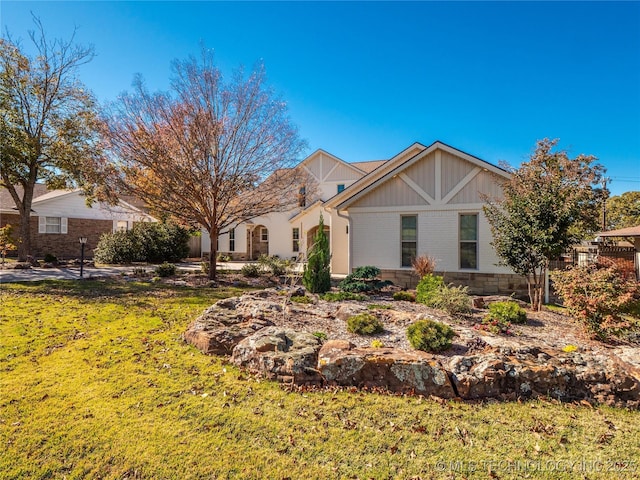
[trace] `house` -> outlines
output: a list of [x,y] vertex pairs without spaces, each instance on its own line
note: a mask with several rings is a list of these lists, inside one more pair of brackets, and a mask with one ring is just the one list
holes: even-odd
[[614,245],[603,245],[601,241],[597,242],[598,247],[597,254],[601,256],[610,258],[616,261],[624,268],[635,271],[636,279],[640,280],[640,225],[636,226],[630,227],[598,233],[598,240],[607,239],[626,239],[628,246],[617,243]]
[[[278,212],[254,218],[250,222],[242,223],[221,233],[218,238],[218,251],[236,260],[255,260],[262,254],[279,256],[281,258],[295,258],[305,254],[312,242],[318,226],[320,213],[324,216],[325,229],[329,235],[332,258],[332,272],[337,273],[347,273],[348,265],[346,235],[337,235],[337,229],[346,230],[348,224],[346,220],[324,209],[326,200],[347,189],[357,181],[385,162],[379,161],[348,163],[322,150],[317,150],[300,163],[297,168],[304,169],[309,179],[309,184],[300,186],[298,208],[285,212]],[[209,245],[208,236],[203,232],[202,245]]]
[[418,280],[411,267],[411,258],[424,254],[436,258],[438,272],[444,275],[445,281],[469,286],[472,294],[515,293],[526,296],[526,280],[502,265],[491,245],[492,237],[489,224],[483,213],[484,195],[501,196],[499,179],[509,178],[507,172],[485,161],[436,140],[430,147],[416,142],[387,161],[348,163],[319,149],[299,164],[317,184],[318,198],[305,199],[302,186],[300,208],[289,212],[270,214],[239,225],[220,236],[218,242],[219,250],[239,259],[254,259],[261,254],[277,255],[284,258],[294,257],[306,251],[316,233],[320,214],[322,213],[330,244],[332,273],[345,274],[360,266],[374,265],[382,269],[382,276],[401,286],[413,287]]
[[[114,206],[98,202],[89,207],[86,203],[86,199],[80,190],[48,190],[45,185],[36,184],[32,203],[31,222],[31,243],[33,255],[40,258],[49,253],[60,259],[77,258],[80,254],[79,237],[87,237],[86,252],[90,258],[102,234],[131,228],[135,222],[148,221],[156,221],[153,217],[145,213],[139,208],[123,200]],[[10,223],[14,228],[14,235],[18,233],[19,215],[14,201],[6,188],[0,188],[0,228]]]

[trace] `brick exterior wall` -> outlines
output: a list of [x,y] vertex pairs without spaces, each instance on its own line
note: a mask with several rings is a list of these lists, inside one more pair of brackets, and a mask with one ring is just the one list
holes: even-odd
[[[510,295],[514,292],[516,298],[528,300],[528,292],[526,279],[520,275],[512,274],[481,273],[471,272],[435,272],[435,274],[443,276],[446,284],[450,283],[456,286],[460,285],[469,287],[468,294],[475,295]],[[415,288],[419,280],[418,275],[411,270],[385,270],[380,271],[382,280],[389,280],[393,281],[395,285],[410,289]]]
[[[68,234],[38,234],[38,217],[30,217],[32,250],[34,257],[41,258],[48,254],[52,254],[61,260],[80,258],[81,248],[79,241],[80,235],[88,238],[85,248],[85,258],[91,258],[100,238],[103,233],[109,233],[113,231],[113,222],[109,220],[103,220],[68,218]],[[18,233],[19,225],[19,215],[3,215],[0,219],[0,227],[10,224],[14,227],[14,236]],[[15,255],[15,250],[10,254]]]

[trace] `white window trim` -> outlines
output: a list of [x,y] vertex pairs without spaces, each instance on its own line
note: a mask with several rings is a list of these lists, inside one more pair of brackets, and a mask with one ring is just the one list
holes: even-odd
[[[295,254],[296,253],[300,252],[300,228],[298,227],[292,227],[292,250]],[[297,239],[295,235],[295,234],[297,231]],[[296,249],[296,245],[297,243],[297,247]]]
[[[479,223],[480,217],[478,212],[460,212],[458,216],[458,266],[460,270],[467,271],[478,271],[480,266],[480,239],[479,241],[480,234],[479,230],[480,226]],[[476,216],[476,240],[461,240],[461,216]],[[461,263],[462,263],[461,248],[462,243],[475,243],[475,253],[476,267],[463,267]]]
[[[53,234],[55,235],[60,234],[68,234],[68,218],[64,217],[54,217],[40,216],[38,222],[38,234]],[[55,225],[52,223],[48,224],[47,219],[55,219],[60,221],[56,222],[56,226],[59,222],[59,227],[60,231],[56,232],[47,232],[47,225]]]
[[127,231],[131,229],[131,222],[127,220],[114,220],[113,223],[113,232],[117,232],[115,231],[123,230],[118,228],[118,224],[121,223],[126,223],[126,227],[123,231]]
[[231,228],[229,231],[229,251],[231,252],[235,252],[235,228]]
[[[411,265],[402,265],[402,249],[404,241],[403,239],[402,232],[403,228],[402,223],[402,219],[405,217],[415,217],[416,221],[416,236],[415,240],[416,250],[416,255],[417,257],[418,245],[418,214],[401,214],[400,217],[400,268],[411,268]],[[406,242],[409,243],[408,239]]]
[[269,240],[268,229],[267,227],[261,227],[260,232],[260,242],[265,243],[267,243]]

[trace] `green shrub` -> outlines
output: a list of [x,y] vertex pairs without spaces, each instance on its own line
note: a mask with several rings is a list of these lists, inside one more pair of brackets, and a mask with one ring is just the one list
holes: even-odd
[[277,276],[281,276],[285,274],[290,264],[289,260],[283,260],[276,256],[268,256],[263,254],[259,257],[258,262],[262,270],[271,272],[272,275]]
[[138,277],[145,277],[147,276],[147,272],[145,268],[141,267],[135,267],[132,272],[133,276]]
[[293,295],[290,300],[295,303],[306,304],[310,304],[314,303],[314,299],[310,297],[305,295]]
[[491,332],[495,334],[500,334],[511,335],[510,326],[511,328],[511,323],[503,318],[485,316],[483,319],[481,324],[476,326],[477,329]]
[[45,263],[57,263],[58,260],[56,256],[50,253],[48,253],[44,255],[44,259],[43,259]]
[[377,278],[380,273],[380,269],[374,266],[363,266],[357,268],[350,274],[346,276],[338,286],[341,290],[354,293],[374,291],[392,283],[388,281],[382,281]]
[[398,291],[393,294],[393,299],[396,301],[404,301],[415,302],[416,300],[415,296],[413,293],[406,291]]
[[217,256],[217,262],[227,262],[231,261],[232,257],[230,255],[223,253],[218,253]]
[[353,333],[363,335],[371,335],[382,332],[384,328],[382,323],[375,315],[367,313],[362,313],[349,317],[347,320],[347,331]]
[[501,302],[497,302],[489,304],[488,308],[489,312],[484,317],[490,320],[498,319],[515,324],[525,324],[527,320],[526,311],[515,302],[511,301],[505,301]]
[[451,315],[463,314],[471,312],[471,301],[467,292],[468,288],[460,286],[456,287],[443,285],[438,288],[432,297],[430,306],[444,311]]
[[323,342],[327,340],[328,338],[327,334],[323,332],[319,331],[315,332],[314,331],[313,336],[314,336]]
[[439,289],[444,286],[443,277],[431,274],[427,274],[421,279],[416,288],[416,302],[422,303],[431,307]]
[[307,255],[308,260],[304,267],[302,282],[306,289],[312,293],[325,293],[331,289],[330,266],[330,248],[328,239],[324,229],[324,222],[322,214],[320,214],[319,222],[316,235],[313,240],[313,243],[308,250]]
[[241,274],[246,277],[253,278],[260,276],[260,268],[257,264],[253,263],[249,263],[244,265],[241,269]]
[[[207,261],[203,261],[200,263],[200,267],[201,273],[207,274],[208,275],[210,268],[210,263]],[[220,269],[219,271],[218,269],[216,273],[220,273]]]
[[371,342],[371,347],[374,348],[381,348],[385,347],[385,346],[384,342],[378,339],[376,339]]
[[348,300],[363,301],[368,298],[364,295],[341,291],[339,292],[328,292],[321,296],[320,298],[325,301],[331,302],[346,301]]
[[420,320],[410,325],[407,329],[407,335],[409,342],[414,349],[435,353],[444,351],[450,348],[452,343],[451,340],[455,335],[453,329],[447,325],[433,320]]
[[382,310],[387,310],[393,308],[389,305],[383,304],[369,304],[371,305],[367,305],[367,309],[372,310],[377,310],[375,309]]
[[158,223],[154,222],[135,223],[131,230],[103,234],[94,252],[94,260],[100,263],[119,264],[137,262],[176,262],[188,256],[189,250],[188,242],[191,235],[187,229],[171,222]]
[[172,276],[176,274],[176,265],[171,263],[165,262],[156,267],[155,272],[159,277],[167,277]]

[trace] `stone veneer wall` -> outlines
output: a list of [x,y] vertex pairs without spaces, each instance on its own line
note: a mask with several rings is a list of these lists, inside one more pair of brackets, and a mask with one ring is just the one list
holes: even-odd
[[[469,287],[468,294],[475,295],[510,295],[515,293],[515,298],[528,299],[528,292],[526,279],[520,275],[512,274],[498,274],[467,272],[435,272],[435,274],[443,276],[445,283],[449,284],[465,286]],[[382,270],[380,275],[383,280],[391,280],[394,284],[404,288],[415,288],[419,280],[418,276],[413,270]]]
[[[80,235],[88,238],[85,248],[85,258],[91,258],[100,238],[103,233],[112,233],[114,223],[110,220],[103,220],[68,218],[68,234],[38,234],[38,217],[33,215],[30,219],[32,251],[35,258],[41,258],[48,254],[52,254],[61,260],[80,258],[81,248],[79,241]],[[19,215],[2,215],[0,221],[0,227],[10,223],[13,227],[14,237],[19,233]],[[17,253],[13,250],[12,254]]]

